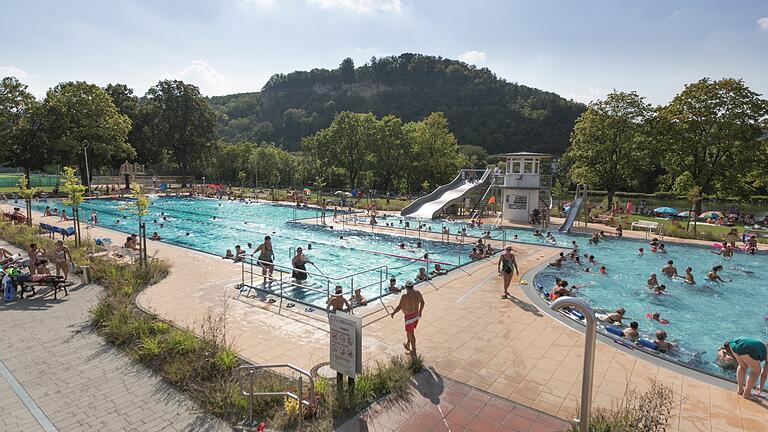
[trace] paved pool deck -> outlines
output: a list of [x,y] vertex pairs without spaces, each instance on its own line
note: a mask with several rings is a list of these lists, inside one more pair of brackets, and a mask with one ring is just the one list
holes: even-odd
[[[444,377],[568,420],[573,418],[579,402],[583,345],[583,335],[546,315],[530,302],[521,291],[517,276],[511,287],[512,299],[501,300],[501,281],[496,272],[496,258],[475,262],[418,287],[426,301],[425,312],[417,330],[418,348],[428,364]],[[136,300],[141,307],[192,330],[208,313],[226,313],[228,330],[239,354],[256,363],[291,363],[308,368],[328,359],[328,324],[322,315],[288,309],[277,315],[277,307],[256,298],[236,298],[237,291],[230,287],[240,281],[240,266],[211,255],[159,242],[149,242],[149,254],[169,261],[173,267],[169,277],[142,292]],[[609,407],[625,396],[628,387],[643,391],[656,379],[673,387],[678,403],[668,431],[761,431],[768,425],[768,404],[743,400],[730,389],[708,383],[690,375],[678,373],[665,365],[647,361],[603,343],[597,343],[593,402],[595,406]],[[371,365],[392,355],[401,355],[404,338],[402,317],[390,318],[379,301],[357,311],[363,319],[364,364]],[[555,257],[563,249],[516,243],[514,247],[521,274]],[[126,234],[102,228],[88,229],[90,237],[112,237],[116,243]],[[384,302],[390,308],[396,297],[390,295]],[[43,223],[51,223],[55,218],[42,218]],[[438,238],[439,234],[421,234]]]

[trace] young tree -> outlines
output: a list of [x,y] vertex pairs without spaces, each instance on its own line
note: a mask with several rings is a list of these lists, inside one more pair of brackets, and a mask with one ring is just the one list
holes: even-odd
[[32,226],[31,215],[32,217],[31,210],[32,208],[31,201],[34,197],[39,191],[36,187],[28,187],[29,182],[27,176],[21,176],[18,181],[18,193],[19,197],[25,200],[26,216],[26,221],[28,226]]
[[[763,122],[768,114],[768,103],[747,87],[742,80],[728,78],[714,81],[705,78],[695,83],[689,84],[666,106],[660,109],[657,118],[657,127],[662,144],[664,168],[674,177],[688,171],[702,193],[717,193],[722,195],[732,193],[744,194],[747,176],[755,167],[762,149],[760,139],[764,132]],[[701,211],[700,200],[696,208],[697,213]]]
[[144,193],[140,184],[135,182],[130,184],[130,190],[133,197],[133,201],[128,207],[127,205],[129,211],[138,217],[138,231],[140,234],[139,247],[140,265],[145,266],[147,263],[146,238],[146,231],[143,218],[148,214],[149,201]]
[[64,203],[72,208],[73,222],[75,230],[76,247],[81,244],[81,239],[79,221],[79,214],[78,209],[84,200],[85,188],[77,177],[75,168],[65,166],[62,171],[61,175],[64,179],[62,190],[66,195]]
[[565,156],[566,162],[570,163],[569,177],[576,183],[588,183],[594,188],[604,189],[607,193],[608,205],[612,204],[614,193],[621,188],[630,187],[636,178],[638,172],[649,157],[649,140],[647,130],[648,122],[652,114],[652,107],[644,102],[644,98],[633,92],[619,92],[615,91],[607,95],[605,99],[592,103],[587,110],[577,120],[571,139],[571,145]]
[[147,111],[151,121],[147,126],[149,138],[155,147],[167,149],[180,170],[182,177],[182,183],[185,183],[188,170],[210,150],[216,138],[216,116],[207,101],[196,86],[177,80],[163,80],[147,91]]
[[88,174],[85,169],[83,143],[88,142],[88,160],[91,169],[96,170],[103,166],[115,166],[124,160],[135,157],[135,151],[127,141],[128,132],[131,127],[130,119],[118,112],[109,95],[102,89],[96,85],[83,82],[65,82],[48,91],[42,107],[42,113],[45,132],[53,155],[63,164],[79,166],[83,183],[87,183]]

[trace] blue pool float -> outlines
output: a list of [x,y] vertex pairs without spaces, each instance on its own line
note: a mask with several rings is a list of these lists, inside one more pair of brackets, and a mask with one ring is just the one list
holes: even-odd
[[618,336],[624,337],[624,334],[622,329],[618,327],[610,325],[605,327],[605,330],[609,333]]
[[655,351],[659,350],[655,342],[649,340],[643,339],[638,340],[638,345]]

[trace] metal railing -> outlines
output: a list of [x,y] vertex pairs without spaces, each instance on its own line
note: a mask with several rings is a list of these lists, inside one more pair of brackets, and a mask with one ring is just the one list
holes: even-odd
[[[301,430],[304,414],[304,406],[310,407],[315,403],[314,380],[310,373],[293,365],[287,364],[251,365],[238,367],[237,372],[239,376],[239,384],[241,395],[248,397],[249,407],[248,421],[244,429],[249,430],[256,427],[253,416],[254,400],[255,397],[288,397],[297,401],[298,405],[298,430]],[[265,369],[276,369],[279,368],[286,368],[298,373],[298,387],[295,393],[288,390],[280,392],[256,392],[254,388],[254,377],[257,371]],[[307,377],[309,381],[309,400],[304,400],[304,377]]]
[[[382,292],[382,288],[388,278],[389,272],[388,266],[379,266],[337,277],[328,276],[318,269],[319,273],[297,269],[292,266],[282,265],[267,261],[247,257],[242,260],[241,271],[241,288],[237,297],[242,294],[242,288],[247,287],[246,297],[254,290],[277,294],[272,288],[273,283],[277,282],[280,300],[278,314],[282,311],[283,299],[287,298],[309,306],[316,306],[294,297],[287,297],[285,293],[286,289],[297,289],[315,292],[325,296],[327,314],[331,312],[328,302],[336,286],[348,287],[349,298],[352,298],[356,289],[362,290],[379,284],[379,292]],[[317,288],[301,281],[297,281],[291,277],[295,269],[296,270],[321,280],[319,284],[322,288]],[[355,277],[359,281],[362,276],[373,274],[374,281],[367,284],[355,285]],[[272,276],[269,276],[269,271],[265,276],[263,269],[266,265],[273,268]],[[258,278],[262,278],[261,289],[253,280]],[[355,302],[350,302],[350,313],[354,312]],[[347,290],[343,290],[341,295],[345,295]],[[254,272],[254,264],[258,267]],[[288,253],[293,254],[293,248]],[[273,275],[276,271],[278,276]]]

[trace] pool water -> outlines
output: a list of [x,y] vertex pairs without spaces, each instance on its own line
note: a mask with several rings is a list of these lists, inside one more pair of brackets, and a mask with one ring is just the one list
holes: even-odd
[[[553,286],[555,277],[566,279],[570,286],[584,286],[573,291],[575,296],[586,299],[595,309],[608,311],[621,307],[626,308],[626,323],[637,319],[643,338],[653,339],[656,329],[665,329],[669,340],[680,343],[680,360],[714,373],[725,373],[712,363],[718,348],[728,339],[745,336],[768,340],[768,290],[763,273],[768,260],[765,254],[749,255],[738,252],[731,261],[711,253],[710,248],[666,243],[668,254],[651,253],[645,241],[611,238],[591,246],[584,235],[558,233],[555,226],[551,230],[557,239],[554,244],[523,229],[492,229],[488,226],[468,227],[466,223],[393,217],[378,220],[378,227],[388,225],[403,229],[403,233],[413,237],[421,223],[423,231],[439,233],[448,226],[454,241],[460,229],[466,226],[468,235],[477,237],[490,230],[493,238],[510,241],[570,248],[575,240],[580,255],[587,253],[596,257],[596,265],[578,265],[569,260],[560,268],[548,267],[538,274],[535,281],[548,289]],[[422,262],[399,257],[419,257],[428,251],[432,260],[442,262],[448,269],[465,263],[471,246],[424,240],[420,249],[415,246],[416,239],[385,230],[359,225],[352,229],[333,222],[329,213],[326,220],[336,229],[291,222],[295,219],[317,218],[319,211],[271,204],[169,197],[151,199],[150,214],[146,219],[148,235],[157,230],[167,242],[221,256],[228,249],[251,242],[255,248],[266,235],[271,235],[277,264],[290,266],[290,251],[301,245],[309,257],[329,276],[340,276],[379,266],[387,266],[388,275],[397,277],[399,284],[414,278]],[[90,200],[82,205],[81,217],[85,219],[90,211],[98,212],[99,225],[125,232],[136,232],[136,217],[120,209],[129,201],[111,200]],[[347,293],[352,283],[357,287],[371,285],[362,292],[369,300],[379,295],[378,272],[370,272],[341,282]],[[669,280],[660,274],[661,267],[671,258],[681,275],[687,266],[692,266],[696,285]],[[287,294],[303,301],[323,306],[326,292],[298,289]],[[645,285],[650,273],[657,273],[659,281],[667,286],[667,295],[654,295]],[[722,278],[733,282],[719,283],[705,282],[707,272],[716,264],[723,265]],[[659,312],[670,324],[662,325],[644,317],[651,312]],[[308,287],[324,290],[326,282],[317,277],[311,277]],[[42,210],[46,204],[55,206],[54,202],[35,203],[35,209]],[[163,228],[159,227],[161,211],[168,217]],[[240,274],[240,264],[233,264],[233,278]],[[607,275],[598,274],[599,265],[606,265]],[[368,224],[368,218],[356,217],[361,224]],[[640,246],[647,250],[643,256],[637,256]],[[401,241],[408,245],[404,251],[398,247]],[[113,239],[117,245],[125,239]],[[305,250],[310,242],[313,250]],[[582,271],[588,266],[592,272]]]
[[[561,268],[549,267],[538,274],[535,281],[549,291],[554,285],[556,277],[567,280],[570,287],[581,286],[573,291],[575,295],[586,299],[594,307],[610,312],[621,306],[626,309],[625,325],[634,320],[638,322],[641,335],[653,341],[657,329],[666,330],[669,341],[679,341],[679,359],[712,372],[723,373],[713,362],[718,349],[727,340],[742,336],[752,336],[766,341],[768,333],[768,288],[765,281],[766,256],[737,253],[730,261],[712,253],[710,248],[665,243],[667,254],[650,253],[648,246],[639,241],[613,239],[601,242],[597,245],[585,245],[583,237],[578,251],[582,256],[582,265],[569,260]],[[691,285],[662,275],[661,270],[668,260],[672,260],[679,274],[683,274],[686,267],[692,266],[695,284]],[[666,285],[666,294],[656,295],[645,284],[651,273],[657,273],[659,283]],[[708,282],[707,274],[715,264],[725,267],[718,273],[726,282]],[[648,318],[645,314],[658,312],[670,323],[663,325]],[[584,252],[595,256],[597,264],[584,266]],[[607,274],[599,274],[600,265],[605,265]],[[638,253],[639,247],[645,247],[644,256]],[[584,272],[584,267],[589,267],[591,272]]]
[[[426,267],[429,272],[436,261],[449,270],[466,262],[471,246],[421,240],[421,248],[416,246],[417,239],[402,236],[293,223],[294,219],[314,217],[319,211],[312,209],[301,209],[275,204],[172,197],[157,197],[150,200],[149,215],[145,216],[147,236],[157,231],[165,242],[221,256],[229,249],[233,251],[238,244],[250,254],[246,245],[249,241],[254,249],[263,242],[264,236],[271,235],[276,265],[290,267],[292,254],[297,247],[303,247],[306,256],[318,266],[307,265],[307,270],[318,275],[305,282],[303,287],[283,285],[286,295],[304,302],[324,307],[328,283],[332,292],[334,282],[318,276],[339,277],[386,265],[382,272],[374,271],[337,281],[347,294],[354,288],[363,287],[362,294],[369,300],[380,295],[379,280],[384,279],[384,293],[389,277],[396,277],[400,286],[408,279],[415,280],[419,267]],[[80,209],[80,219],[87,219],[92,211],[98,215],[98,225],[127,233],[138,232],[138,218],[126,210],[129,200],[95,199],[84,202]],[[41,211],[48,205],[61,208],[61,203],[51,201],[34,203],[34,208]],[[241,263],[233,264],[232,276],[237,278],[241,273]],[[254,281],[261,283],[260,269],[254,265]],[[428,252],[431,263],[410,259],[421,257]],[[113,238],[113,244],[122,245],[126,238]],[[276,291],[280,284],[274,283],[271,288]],[[401,242],[406,244],[405,250],[398,247]],[[245,282],[250,283],[249,273]],[[329,214],[328,223],[333,223]]]

